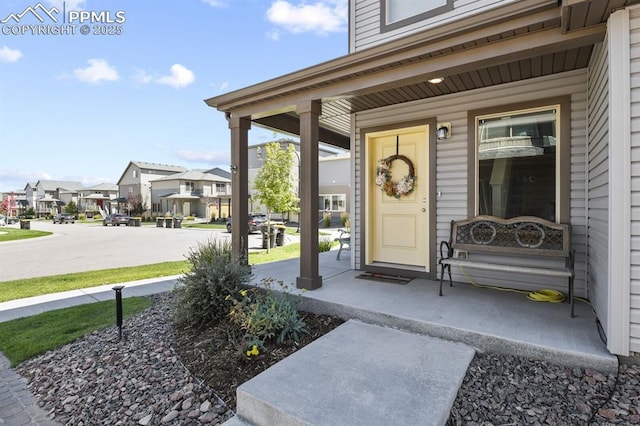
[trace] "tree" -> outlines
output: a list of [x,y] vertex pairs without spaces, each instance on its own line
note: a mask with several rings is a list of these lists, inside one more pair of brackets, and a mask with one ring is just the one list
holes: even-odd
[[71,201],[70,202],[66,204],[64,209],[65,211],[65,213],[76,215],[78,214],[78,208],[75,202]]
[[130,214],[136,216],[141,216],[147,209],[146,203],[144,201],[141,194],[133,195],[135,194],[129,194],[127,201],[128,209]]
[[[262,168],[258,172],[253,184],[253,188],[255,192],[254,197],[257,201],[264,205],[267,210],[267,226],[268,232],[272,232],[270,224],[272,212],[286,212],[296,210],[298,205],[298,198],[296,194],[294,182],[291,171],[294,165],[295,148],[292,144],[288,144],[286,149],[283,149],[280,142],[276,141],[264,145],[266,154]],[[271,244],[267,244],[268,251]]]

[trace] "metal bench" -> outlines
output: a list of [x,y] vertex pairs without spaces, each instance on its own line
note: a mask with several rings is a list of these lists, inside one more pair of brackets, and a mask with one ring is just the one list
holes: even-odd
[[[478,216],[470,219],[451,222],[450,240],[440,242],[440,286],[439,295],[442,296],[442,286],[445,270],[448,272],[450,284],[452,287],[451,266],[489,270],[541,275],[545,276],[567,278],[571,317],[574,317],[574,266],[575,252],[571,247],[571,227],[567,224],[559,224],[535,217],[517,217],[509,219],[502,219],[491,216]],[[486,258],[474,261],[471,256],[474,252],[518,256],[518,260],[530,257],[564,258],[564,266],[529,266],[486,261]]]
[[340,234],[339,237],[335,238],[335,241],[339,242],[340,247],[338,251],[336,260],[340,260],[340,257],[342,250],[350,250],[350,242],[351,240],[350,231],[345,229],[339,229]]

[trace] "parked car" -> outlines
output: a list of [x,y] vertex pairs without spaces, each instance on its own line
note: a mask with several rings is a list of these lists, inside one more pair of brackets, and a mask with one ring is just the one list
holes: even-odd
[[75,217],[73,214],[65,213],[58,213],[60,214],[56,214],[53,218],[53,224],[74,223],[75,223]]
[[116,226],[122,225],[129,226],[132,222],[132,217],[122,214],[110,214],[103,219],[103,225],[105,226],[109,225]]
[[[267,220],[266,215],[257,213],[255,214],[250,214],[248,218],[248,233],[254,233],[260,231],[261,225]],[[229,218],[226,223],[226,227],[229,234],[231,231],[232,218]]]

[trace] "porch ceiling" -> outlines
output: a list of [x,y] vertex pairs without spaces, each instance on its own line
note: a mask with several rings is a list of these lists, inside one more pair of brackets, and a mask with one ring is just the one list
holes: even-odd
[[[231,114],[251,117],[255,124],[296,135],[299,128],[295,105],[302,100],[322,99],[320,141],[349,149],[350,122],[352,113],[416,100],[429,98],[564,72],[587,67],[595,44],[603,40],[609,15],[616,9],[640,2],[640,0],[562,0],[561,5],[555,0],[523,0],[517,10],[511,5],[396,40],[294,73],[207,100],[208,105]],[[444,77],[442,84],[432,84],[426,80],[435,77]]]

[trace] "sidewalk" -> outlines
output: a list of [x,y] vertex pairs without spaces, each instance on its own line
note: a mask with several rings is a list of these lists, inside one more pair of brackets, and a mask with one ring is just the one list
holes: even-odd
[[117,284],[110,284],[94,287],[21,299],[0,303],[0,323],[22,317],[35,315],[43,312],[100,301],[115,300],[114,286],[121,285],[125,286],[124,297],[145,296],[171,290],[176,286],[179,275],[141,280]]

